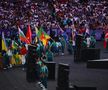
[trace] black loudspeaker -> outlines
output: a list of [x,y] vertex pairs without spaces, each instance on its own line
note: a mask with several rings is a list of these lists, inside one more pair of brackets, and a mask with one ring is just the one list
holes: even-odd
[[76,43],[75,41],[76,45],[76,49],[81,49],[82,48],[82,44],[81,46],[83,40],[83,36],[79,35],[76,35]]
[[36,49],[37,47],[33,45],[29,45],[28,48],[28,57],[36,59],[37,58],[37,54]]
[[89,60],[93,60],[100,59],[100,49],[88,48],[84,49],[82,49],[81,52],[81,61],[87,62]]
[[64,70],[60,72],[60,75],[58,75],[57,84],[58,87],[62,87],[67,88],[69,87],[69,70],[68,69],[64,69]]
[[66,69],[70,69],[69,65],[67,64],[59,63],[58,71],[59,69],[60,71]]
[[65,87],[67,88],[63,87],[56,87],[56,90],[77,90],[73,87],[67,87],[69,88]]
[[48,80],[55,80],[55,76],[56,70],[55,72],[56,68],[55,70],[56,66],[56,63],[54,62],[46,62],[45,64],[47,65],[48,69]]
[[74,62],[79,62],[81,59],[81,49],[76,49],[74,52]]
[[26,74],[26,80],[29,82],[35,82],[36,80],[36,71],[35,64],[34,63],[30,63],[27,65]]
[[35,82],[36,80],[36,63],[35,65],[36,61],[36,55],[37,57],[36,52],[36,46],[29,45],[28,48],[28,52],[26,60],[26,80],[29,82]]
[[[69,88],[69,65],[68,64],[64,64],[60,63],[58,67],[58,71],[57,82],[57,86],[60,88],[64,87],[65,88]],[[64,90],[64,89],[63,88],[63,90]]]
[[67,86],[66,88],[64,87],[63,87],[56,87],[56,90],[68,90]]
[[76,40],[75,44],[76,42],[76,47],[74,53],[74,60],[75,62],[80,61],[81,56],[81,52],[82,46],[83,36],[79,35],[76,36]]
[[[58,75],[58,80],[62,78],[59,78],[62,76],[63,79],[64,70],[69,70],[70,68],[68,64],[66,64],[60,63],[58,67],[58,73],[57,77]],[[68,72],[67,71],[67,73],[68,73]],[[67,76],[68,76],[68,75],[67,74]]]
[[97,88],[95,87],[82,87],[74,86],[75,90],[97,90]]
[[102,69],[108,69],[108,59],[100,59],[98,60],[89,60],[87,63],[87,68]]
[[28,46],[27,61],[27,64],[31,63],[35,63],[37,58],[37,54],[36,49],[38,47],[31,45]]

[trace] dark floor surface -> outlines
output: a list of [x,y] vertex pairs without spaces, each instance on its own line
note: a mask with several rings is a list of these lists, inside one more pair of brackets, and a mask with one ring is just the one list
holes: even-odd
[[[108,90],[108,69],[90,69],[86,68],[86,63],[74,63],[73,56],[74,55],[66,55],[66,54],[63,56],[56,56],[54,61],[57,63],[56,66],[57,69],[58,63],[63,63],[68,64],[70,65],[70,69],[69,82],[73,85],[82,86],[97,87],[97,90]],[[4,71],[0,71],[0,90],[41,90],[37,84],[35,83],[28,83],[26,80],[26,72],[24,71],[20,68],[14,68],[12,69],[6,70]],[[103,48],[102,42],[97,42],[97,43],[96,47],[101,49],[101,58],[108,59],[108,53],[104,53],[105,50]],[[48,90],[56,90],[56,87],[57,79],[56,80],[54,81],[48,81]],[[56,79],[57,77],[56,75]]]

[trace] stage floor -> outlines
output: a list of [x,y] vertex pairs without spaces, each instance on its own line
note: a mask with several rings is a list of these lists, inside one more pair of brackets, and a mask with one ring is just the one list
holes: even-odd
[[[67,55],[67,54],[64,56],[56,56],[54,61],[58,64],[56,64],[56,70],[59,63],[63,63],[68,64],[70,65],[70,69],[69,82],[73,85],[80,86],[84,87],[83,86],[93,87],[97,87],[97,90],[108,90],[108,70],[104,69],[89,69],[86,67],[86,63],[75,63],[73,59],[73,55]],[[26,72],[22,70],[22,68],[18,67],[20,68],[15,68],[3,71],[0,71],[0,90],[41,90],[37,84],[35,83],[28,83],[26,80]],[[102,46],[102,42],[97,42],[96,48],[101,48],[101,58],[106,59],[108,58],[108,53],[104,53],[104,50]],[[56,80],[54,81],[48,81],[48,90],[56,90],[57,78],[57,74],[56,76]]]

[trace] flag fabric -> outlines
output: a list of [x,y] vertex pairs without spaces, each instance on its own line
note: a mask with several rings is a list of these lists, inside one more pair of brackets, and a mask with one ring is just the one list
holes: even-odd
[[42,34],[43,31],[42,28],[39,28],[37,35],[37,37],[39,37],[40,38]]
[[18,26],[19,33],[19,37],[22,42],[26,42],[24,43],[30,44],[29,40],[28,40],[24,34]]
[[45,36],[46,39],[50,39],[51,38],[43,29],[43,32]]
[[46,46],[48,44],[48,40],[45,36],[43,32],[42,33],[40,37],[41,42],[42,41],[44,46]]
[[41,40],[46,39],[44,33],[42,31],[40,37]]
[[104,48],[108,47],[107,46],[108,37],[108,33],[106,33],[105,36],[104,44]]
[[105,34],[105,39],[108,39],[108,33]]
[[22,63],[21,60],[21,55],[19,55],[18,53],[13,55],[14,60],[13,63],[17,64],[15,65],[20,65]]
[[12,47],[13,49],[17,49],[18,48],[18,44],[13,40],[12,41]]
[[2,50],[8,51],[6,50],[8,50],[6,45],[6,41],[4,36],[4,32],[2,32]]
[[104,44],[104,48],[106,48],[107,44],[107,43],[104,39],[103,46]]
[[44,33],[42,31],[41,34],[39,38],[42,42],[44,46],[46,46],[48,41],[45,37]]
[[23,55],[27,54],[27,50],[26,47],[22,47],[20,50],[20,54]]
[[40,40],[41,41],[42,41],[44,46],[46,46],[48,43],[48,41],[51,37],[44,31],[42,27],[40,27],[40,29],[38,31],[37,36]]
[[32,42],[32,34],[31,29],[29,24],[28,26],[26,36],[26,37],[31,44]]
[[51,37],[44,31],[42,27],[40,27],[40,28],[37,35],[39,36],[37,37],[41,37],[42,34],[43,36],[43,33],[46,39],[50,39]]

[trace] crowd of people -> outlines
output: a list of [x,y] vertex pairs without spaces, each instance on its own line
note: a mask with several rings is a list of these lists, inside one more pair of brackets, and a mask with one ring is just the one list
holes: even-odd
[[[90,1],[85,3],[80,3],[79,1],[81,0],[62,0],[64,1],[58,0],[49,0],[49,3],[44,3],[46,2],[40,3],[40,4],[35,1],[31,0],[18,0],[14,1],[10,0],[4,0],[0,2],[0,19],[1,17],[0,25],[1,23],[0,29],[6,31],[7,34],[7,31],[12,32],[11,35],[14,31],[17,32],[17,27],[20,26],[21,30],[22,28],[24,32],[26,32],[25,28],[27,27],[28,23],[30,24],[33,30],[32,30],[34,33],[34,25],[38,27],[42,26],[43,27],[44,27],[46,32],[52,37],[57,36],[57,34],[61,34],[61,29],[67,33],[69,37],[71,36],[71,32],[74,24],[76,31],[80,33],[81,33],[81,30],[86,30],[87,27],[91,33],[95,34],[97,29],[101,34],[101,35],[107,32],[108,32],[108,8],[107,6],[108,4],[106,0],[99,1],[91,0]],[[100,36],[98,35],[97,35],[95,36]],[[56,33],[55,35],[53,34]]]
[[[48,3],[39,4],[32,0],[18,0],[14,1],[10,0],[4,0],[0,2],[0,15],[1,19],[0,24],[1,24],[0,29],[8,29],[17,28],[17,25],[21,25],[20,26],[23,30],[29,22],[33,28],[34,26],[34,25],[38,24],[42,26],[49,27],[53,26],[57,28],[57,22],[59,22],[61,26],[65,28],[68,23],[69,27],[72,23],[80,24],[77,26],[79,30],[79,25],[85,24],[85,23],[89,24],[89,26],[91,30],[98,29],[100,28],[105,29],[108,22],[108,13],[107,9],[108,9],[107,5],[108,5],[107,1],[103,0],[99,2],[93,0],[93,1],[86,3],[82,4],[78,2],[72,2],[75,0],[64,0],[62,1],[58,0],[52,0],[52,3],[50,2],[51,5],[48,5]],[[50,11],[49,7],[53,8]],[[54,19],[56,18],[57,20]],[[68,20],[67,22],[65,21]]]
[[[101,38],[104,39],[105,34],[108,33],[108,2],[105,0],[100,0],[96,1],[94,0],[90,0],[86,2],[81,3],[80,0],[46,0],[49,2],[45,2],[39,3],[34,0],[1,0],[0,5],[0,19],[1,17],[0,24],[0,34],[5,33],[6,41],[8,47],[7,52],[3,50],[1,55],[3,58],[3,60],[0,59],[0,67],[2,61],[3,65],[4,70],[5,69],[10,68],[15,65],[19,65],[23,64],[23,66],[26,62],[26,58],[28,50],[27,46],[28,45],[22,42],[22,44],[20,40],[18,37],[18,27],[20,27],[23,32],[26,33],[27,25],[30,24],[32,32],[32,41],[34,42],[30,43],[34,45],[38,48],[36,49],[38,57],[35,64],[38,64],[40,68],[41,67],[39,73],[45,72],[44,68],[47,69],[43,61],[53,61],[55,55],[64,55],[67,48],[68,53],[72,55],[73,54],[76,47],[76,43],[75,45],[77,35],[81,35],[83,38],[83,40],[81,44],[83,48],[95,48],[96,38],[96,30],[98,30],[102,33]],[[35,27],[37,27],[39,31],[40,26],[51,38],[48,42],[47,46],[44,46],[42,42],[39,39],[36,43],[35,39],[36,35],[34,35],[35,33]],[[17,45],[13,47],[14,42]],[[47,88],[46,81],[45,83],[45,87]]]
[[48,7],[48,2],[47,4],[43,2],[43,3],[40,4],[35,1],[29,0],[15,0],[17,1],[5,0],[4,2],[4,0],[0,2],[0,11],[1,19],[0,23],[1,25],[0,29],[13,29],[11,28],[17,29],[18,24],[21,28],[22,29],[24,29],[28,24],[29,22],[30,24],[34,29],[34,25],[39,26],[48,26],[49,24],[53,24],[54,22],[54,21],[51,15],[50,9]]

